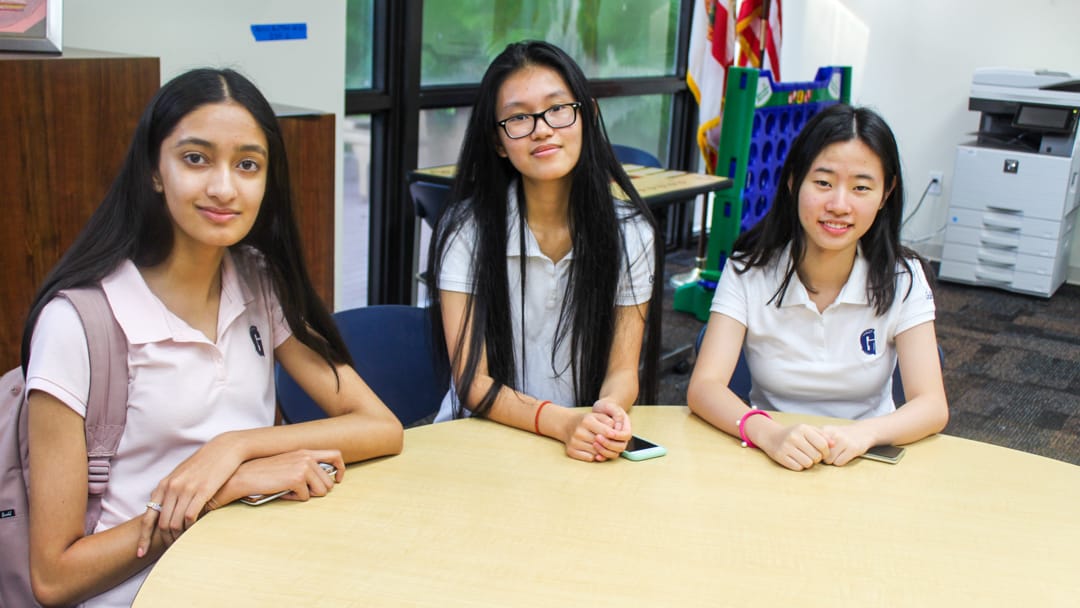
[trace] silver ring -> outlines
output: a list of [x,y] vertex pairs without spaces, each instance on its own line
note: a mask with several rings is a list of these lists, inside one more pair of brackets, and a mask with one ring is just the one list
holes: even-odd
[[146,508],[151,509],[160,513],[162,510],[162,506],[156,502],[150,501],[146,503]]

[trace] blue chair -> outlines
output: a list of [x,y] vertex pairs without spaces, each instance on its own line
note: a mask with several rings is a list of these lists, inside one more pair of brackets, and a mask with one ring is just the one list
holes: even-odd
[[[750,403],[749,397],[752,384],[751,374],[743,351],[740,351],[739,358],[729,383],[729,388],[746,403]],[[901,378],[899,363],[893,371],[892,391],[894,404],[898,407],[906,403],[906,399]],[[695,345],[695,354],[699,352],[707,328],[706,324],[699,332]],[[938,345],[939,359],[943,369],[944,365],[944,354],[942,348]]]
[[448,203],[450,192],[450,185],[424,181],[414,181],[409,186],[410,194],[413,200],[415,214],[422,219],[433,229]]
[[[405,426],[410,426],[437,412],[442,399],[449,387],[449,369],[445,353],[434,353],[428,309],[401,305],[379,305],[341,311],[334,316],[359,374]],[[285,422],[294,423],[324,418],[326,414],[279,365],[276,373],[277,397]]]
[[638,148],[619,144],[612,144],[612,147],[619,162],[625,164],[634,164],[649,167],[662,167],[659,159],[650,153]]

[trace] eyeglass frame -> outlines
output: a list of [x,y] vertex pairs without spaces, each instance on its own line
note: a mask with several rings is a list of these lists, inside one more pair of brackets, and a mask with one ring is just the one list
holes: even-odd
[[[554,104],[543,111],[535,113],[518,113],[496,123],[496,126],[501,127],[508,138],[513,140],[522,139],[531,136],[535,131],[538,119],[542,119],[551,129],[560,129],[567,128],[574,125],[578,121],[578,116],[582,103],[576,101],[574,102],[560,103]],[[546,114],[556,108],[563,106],[567,106],[572,108],[574,113],[574,117],[569,123],[557,127],[551,124],[546,117]],[[533,118],[533,123],[532,127],[528,133],[516,137],[510,134],[506,125],[510,120],[527,116]]]

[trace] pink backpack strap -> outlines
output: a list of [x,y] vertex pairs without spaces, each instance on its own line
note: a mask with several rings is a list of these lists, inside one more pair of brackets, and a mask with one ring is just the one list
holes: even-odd
[[128,396],[128,364],[127,359],[128,343],[125,335],[116,321],[104,292],[98,285],[92,287],[64,290],[59,293],[71,302],[81,317],[88,343],[90,366],[90,381],[85,422],[85,431],[88,456],[88,501],[85,522],[87,535],[92,533],[100,517],[102,498],[109,480],[111,461],[116,452],[125,425]]

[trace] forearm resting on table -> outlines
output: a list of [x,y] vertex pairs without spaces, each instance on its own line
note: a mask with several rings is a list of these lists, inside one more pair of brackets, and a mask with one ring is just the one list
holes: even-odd
[[239,452],[242,461],[275,455],[302,449],[335,449],[341,452],[343,460],[347,463],[357,462],[381,456],[400,453],[403,444],[401,425],[392,414],[388,417],[356,412],[308,422],[224,433],[212,441],[229,441]]
[[[737,395],[728,388],[727,381],[695,370],[688,389],[688,405],[692,412],[719,429],[735,437],[739,437],[738,422],[750,409]],[[755,418],[765,418],[760,416],[753,416],[746,424],[759,423]]]
[[[531,396],[504,385],[499,388],[491,407],[483,416],[495,422],[523,430],[535,432],[536,414],[538,408],[544,400],[541,396]],[[494,379],[487,375],[478,374],[469,389],[465,406],[475,413],[475,409],[494,384]],[[560,417],[554,410],[566,410],[558,405],[552,403],[545,407],[543,415],[546,419]],[[557,436],[551,427],[545,424],[542,430],[550,429],[554,432],[544,434],[553,437]]]
[[901,445],[911,443],[942,431],[948,422],[948,409],[943,397],[937,398],[931,394],[912,399],[889,415],[853,422],[873,437],[875,445]]

